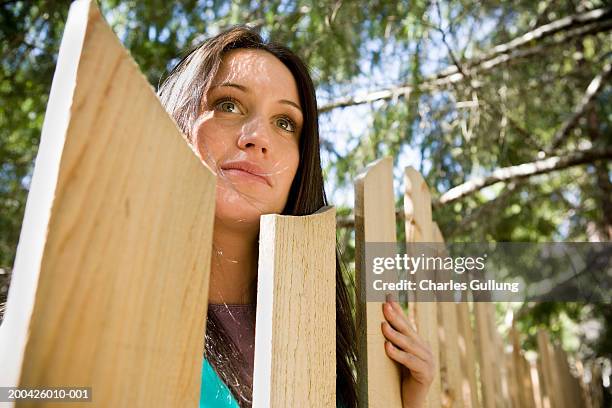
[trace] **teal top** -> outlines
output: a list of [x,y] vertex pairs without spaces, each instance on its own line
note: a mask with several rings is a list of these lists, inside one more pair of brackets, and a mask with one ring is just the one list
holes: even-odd
[[199,408],[240,408],[232,393],[227,386],[218,375],[207,359],[204,358],[202,373],[200,401]]
[[[239,408],[239,405],[227,386],[221,379],[206,358],[204,358],[202,374],[200,401],[199,408]],[[337,402],[337,408],[343,408],[343,406]]]

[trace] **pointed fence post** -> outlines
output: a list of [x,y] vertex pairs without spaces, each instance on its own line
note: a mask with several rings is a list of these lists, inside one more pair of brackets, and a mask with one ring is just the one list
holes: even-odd
[[541,329],[537,332],[538,356],[541,362],[541,366],[540,367],[546,392],[546,398],[551,408],[564,408],[565,404],[562,396],[563,392],[558,371],[557,370],[553,346],[550,342],[548,333]]
[[392,158],[384,158],[368,165],[359,175],[355,182],[355,253],[356,304],[358,355],[358,363],[357,372],[360,406],[372,408],[401,408],[401,374],[399,365],[387,356],[384,347],[385,339],[381,330],[381,322],[385,320],[382,310],[382,302],[366,302],[366,287],[365,244],[369,242],[379,242],[396,243],[395,208],[392,179]]
[[490,302],[474,302],[474,309],[476,321],[477,347],[479,362],[480,377],[484,408],[492,408],[505,407],[505,403],[502,388],[502,374],[500,356],[503,356],[503,351],[498,340],[499,335],[495,323],[495,304]]
[[[72,4],[62,41],[19,242],[5,318],[0,330],[0,381],[3,386],[34,387],[91,387],[91,396],[96,406],[115,407],[155,406],[196,406],[199,400],[215,199],[215,176],[198,158],[159,102],[151,86],[101,16],[93,1],[79,0]],[[50,400],[35,406],[58,406]]]
[[[407,167],[404,174],[405,186],[404,206],[406,239],[407,244],[422,242],[434,242],[434,225],[431,214],[431,198],[428,186],[418,171],[411,167]],[[437,408],[442,406],[442,388],[440,372],[443,368],[443,363],[440,357],[440,352],[438,326],[438,309],[440,305],[432,301],[424,302],[418,302],[418,298],[413,302],[409,303],[409,316],[413,319],[419,334],[429,345],[436,359],[436,369],[426,402],[426,408]],[[423,271],[416,271],[417,275],[422,277]],[[441,240],[441,235],[436,237]]]
[[253,396],[253,408],[280,408],[301,406],[331,408],[336,406],[336,295],[335,208],[324,207],[315,214],[306,216],[263,215],[260,222],[260,237]]

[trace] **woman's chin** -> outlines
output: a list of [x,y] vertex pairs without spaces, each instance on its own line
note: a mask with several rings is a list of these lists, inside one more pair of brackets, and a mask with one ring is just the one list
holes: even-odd
[[264,208],[260,208],[261,204],[252,201],[234,191],[232,192],[225,191],[225,193],[217,196],[215,212],[215,217],[217,221],[229,227],[243,229],[259,228],[260,216],[266,212]]
[[217,209],[215,215],[216,223],[221,224],[227,227],[238,229],[258,229],[259,227],[260,218],[261,214],[247,213],[244,211],[239,211],[236,209],[227,210]]
[[277,214],[281,212],[283,207],[280,202],[276,205],[269,203],[260,201],[263,197],[256,197],[238,190],[238,186],[226,184],[222,182],[217,185],[216,200],[215,218],[224,225],[229,227],[241,229],[259,229],[260,217],[264,214]]

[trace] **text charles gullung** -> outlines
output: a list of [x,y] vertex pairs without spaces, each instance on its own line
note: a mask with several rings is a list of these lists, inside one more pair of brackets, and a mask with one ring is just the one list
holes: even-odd
[[[373,288],[377,291],[414,291],[418,290],[423,291],[464,291],[468,289],[468,282],[461,282],[450,280],[446,282],[438,282],[431,280],[424,279],[417,282],[403,279],[396,282],[386,282],[379,279],[373,281]],[[508,291],[516,294],[520,288],[519,282],[499,282],[492,279],[484,281],[475,279],[469,282],[469,289],[473,291]]]

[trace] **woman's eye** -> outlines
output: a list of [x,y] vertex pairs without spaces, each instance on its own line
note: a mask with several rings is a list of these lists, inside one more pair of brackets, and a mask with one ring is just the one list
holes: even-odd
[[280,118],[276,120],[277,127],[278,126],[282,129],[289,132],[295,132],[295,127],[294,123],[290,120],[286,118]]
[[232,101],[226,100],[224,101],[218,102],[216,106],[220,111],[230,113],[240,113],[240,111],[238,108],[236,103]]

